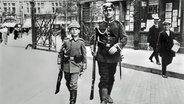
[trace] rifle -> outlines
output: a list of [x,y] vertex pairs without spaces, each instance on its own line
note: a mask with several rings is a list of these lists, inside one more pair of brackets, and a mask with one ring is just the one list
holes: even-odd
[[60,65],[61,66],[59,70],[57,81],[56,86],[55,94],[57,94],[60,90],[61,81],[63,76],[63,65],[64,57],[64,53],[62,49],[61,48],[61,52],[59,52],[58,57],[58,65]]
[[94,97],[94,90],[95,80],[96,74],[95,76],[96,72],[96,61],[95,57],[96,49],[96,39],[97,41],[96,36],[94,36],[94,40],[93,53],[93,64],[92,77],[92,81],[91,88],[90,99],[91,101]]

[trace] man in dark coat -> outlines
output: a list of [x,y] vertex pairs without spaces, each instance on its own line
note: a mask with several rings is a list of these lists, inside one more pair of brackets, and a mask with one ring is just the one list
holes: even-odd
[[173,57],[175,56],[175,52],[170,49],[172,48],[174,43],[173,42],[174,37],[175,39],[174,34],[175,33],[170,30],[170,22],[166,21],[164,21],[163,24],[164,29],[160,34],[158,42],[158,44],[160,55],[162,59],[162,76],[165,78],[167,78],[166,71],[168,65],[172,63]]
[[93,52],[94,45],[92,41],[91,44],[92,55],[93,54],[95,56],[98,63],[99,74],[100,76],[100,81],[98,86],[99,88],[99,92],[101,103],[102,104],[113,103],[113,99],[110,97],[114,82],[114,76],[116,72],[116,68],[117,64],[121,59],[120,53],[121,53],[122,48],[126,45],[127,41],[127,37],[123,26],[122,23],[116,20],[114,20],[114,10],[115,8],[113,4],[111,3],[105,3],[103,6],[103,13],[105,17],[105,21],[99,22],[97,27],[95,29],[96,33],[94,37],[96,37],[95,39],[91,39],[97,41],[97,43],[98,47],[97,52]]
[[158,26],[159,22],[160,19],[157,17],[155,17],[154,20],[154,24],[149,30],[149,34],[147,40],[147,41],[150,47],[151,46],[153,48],[153,52],[149,58],[150,61],[153,62],[152,58],[155,57],[156,61],[157,64],[160,65],[159,57],[158,56],[158,52],[156,50],[156,46],[158,39],[159,33],[161,32],[161,28]]

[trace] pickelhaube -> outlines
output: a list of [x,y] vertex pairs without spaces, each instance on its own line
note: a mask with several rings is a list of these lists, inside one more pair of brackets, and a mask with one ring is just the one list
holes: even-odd
[[104,3],[103,5],[103,9],[111,8],[114,9],[115,8],[113,4],[109,2],[108,3]]
[[74,21],[69,24],[68,29],[75,28],[80,28],[80,26],[78,22],[76,21]]

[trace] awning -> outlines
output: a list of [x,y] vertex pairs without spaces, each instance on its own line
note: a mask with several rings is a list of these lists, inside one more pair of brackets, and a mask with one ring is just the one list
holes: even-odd
[[13,27],[17,24],[14,22],[5,22],[7,23],[3,23],[2,26],[2,27],[5,26],[9,27]]

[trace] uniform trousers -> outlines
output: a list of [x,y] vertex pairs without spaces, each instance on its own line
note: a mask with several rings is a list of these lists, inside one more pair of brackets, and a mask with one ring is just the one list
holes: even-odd
[[100,78],[99,86],[98,84],[99,89],[106,88],[108,89],[108,94],[111,94],[111,92],[114,82],[114,76],[116,72],[116,69],[117,63],[107,63],[99,62],[98,60],[98,65]]
[[69,91],[73,90],[77,90],[78,86],[78,81],[79,73],[69,73],[65,72],[64,74],[66,82],[66,85]]

